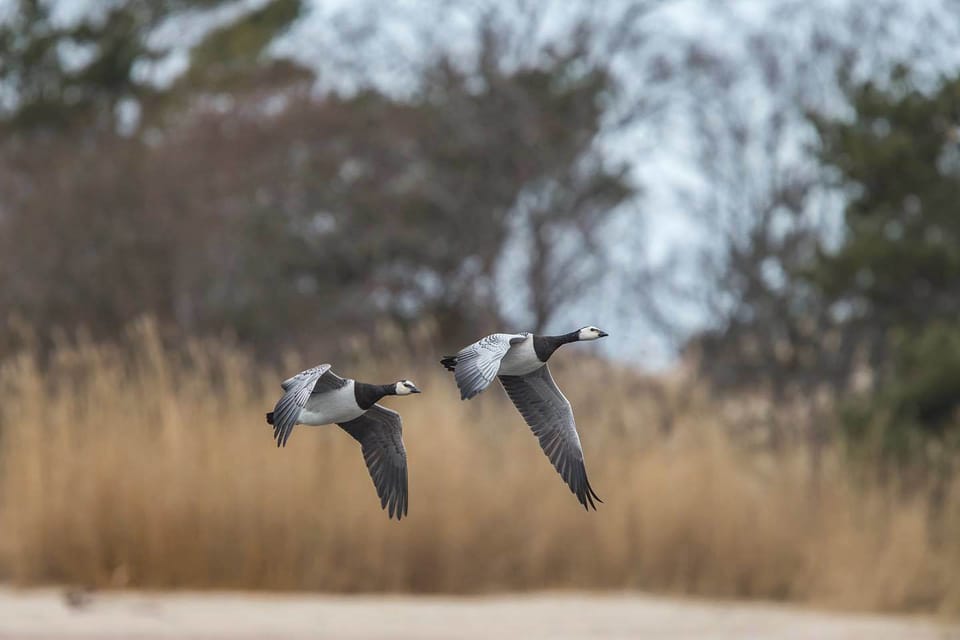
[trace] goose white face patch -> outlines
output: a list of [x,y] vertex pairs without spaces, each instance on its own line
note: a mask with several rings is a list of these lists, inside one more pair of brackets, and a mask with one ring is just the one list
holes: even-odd
[[395,391],[396,395],[408,395],[414,393],[420,393],[420,391],[412,381],[408,380],[400,380],[395,385]]
[[606,336],[607,334],[599,328],[592,326],[588,326],[580,329],[578,335],[578,340],[582,341],[593,340]]

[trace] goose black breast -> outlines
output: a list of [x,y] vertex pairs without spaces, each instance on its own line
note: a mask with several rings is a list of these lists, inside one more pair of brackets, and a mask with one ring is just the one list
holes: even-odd
[[363,383],[358,381],[354,383],[355,400],[359,408],[368,411],[371,407],[388,393],[390,385],[378,385]]
[[551,336],[544,336],[534,335],[533,340],[533,345],[536,356],[542,362],[546,363],[556,350],[562,345],[572,341],[569,335]]

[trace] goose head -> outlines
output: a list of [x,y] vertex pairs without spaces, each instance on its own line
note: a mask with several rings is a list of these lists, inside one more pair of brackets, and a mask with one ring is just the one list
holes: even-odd
[[583,341],[595,340],[597,339],[608,336],[608,333],[592,325],[590,326],[586,326],[580,329],[577,334],[577,341]]
[[412,394],[417,394],[421,392],[412,381],[404,379],[396,382],[394,386],[394,395],[402,396]]

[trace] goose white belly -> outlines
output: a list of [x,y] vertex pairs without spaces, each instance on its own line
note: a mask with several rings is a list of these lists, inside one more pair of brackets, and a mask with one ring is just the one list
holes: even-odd
[[311,395],[301,413],[298,424],[314,426],[346,422],[354,419],[366,412],[356,404],[354,381],[350,380],[344,387],[318,394]]
[[498,371],[498,375],[525,375],[534,371],[545,365],[545,363],[540,361],[536,354],[533,344],[533,335],[529,333],[524,341],[511,347],[503,357]]

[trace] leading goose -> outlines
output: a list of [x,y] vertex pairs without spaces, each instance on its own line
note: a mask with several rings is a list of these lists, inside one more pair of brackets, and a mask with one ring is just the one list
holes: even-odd
[[402,438],[402,425],[399,413],[375,403],[386,395],[407,395],[421,392],[409,379],[383,385],[370,384],[342,378],[332,372],[330,364],[322,364],[297,374],[281,383],[284,393],[277,403],[273,411],[266,414],[267,423],[274,426],[274,436],[278,446],[285,446],[295,424],[315,426],[336,423],[361,444],[362,453],[381,502],[382,508],[387,509],[390,519],[395,515],[399,521],[408,512],[408,479],[406,454]]
[[554,336],[540,336],[525,332],[516,334],[500,333],[487,336],[461,350],[457,355],[444,357],[441,362],[447,370],[453,372],[463,401],[472,398],[481,392],[497,377],[513,403],[538,439],[544,452],[585,509],[596,508],[594,501],[602,502],[590,486],[585,469],[582,450],[571,406],[556,384],[546,364],[558,347],[571,342],[595,340],[609,335],[595,326],[587,326],[571,333]]

